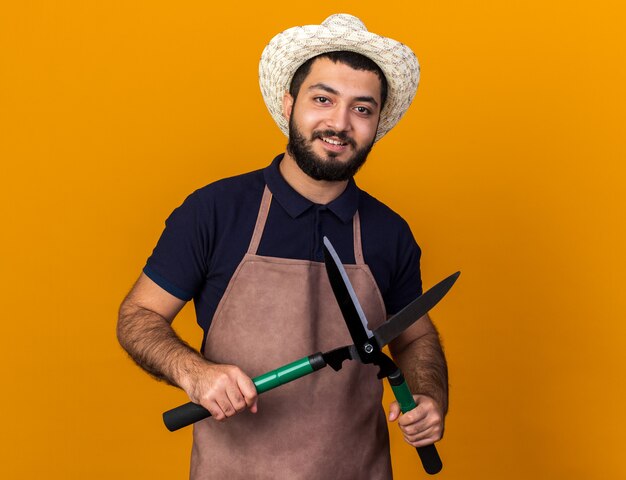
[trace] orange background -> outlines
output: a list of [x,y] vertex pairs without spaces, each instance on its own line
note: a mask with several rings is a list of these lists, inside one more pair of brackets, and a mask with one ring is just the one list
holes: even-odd
[[[444,341],[451,372],[451,407],[444,440],[438,445],[445,464],[440,479],[626,479],[624,462],[626,305],[621,274],[625,270],[626,47],[622,1],[435,2],[359,1],[344,2],[335,9],[360,15],[370,30],[401,40],[415,50],[422,65],[422,81],[412,108],[400,124],[376,146],[357,182],[407,218],[423,251],[423,276],[426,287],[459,268],[464,272],[457,286],[433,314]],[[331,11],[318,5],[279,1],[232,5],[228,2],[100,1],[7,1],[0,9],[0,113],[2,297],[5,315],[0,347],[3,377],[0,477],[6,478],[91,479],[186,478],[191,429],[169,434],[161,424],[160,412],[186,400],[183,393],[151,379],[128,361],[115,340],[116,311],[160,234],[166,217],[191,191],[214,180],[265,166],[286,144],[267,113],[257,85],[257,64],[263,47],[273,35],[291,26],[322,21]],[[413,449],[403,444],[392,425],[396,479],[425,478]],[[189,307],[174,324],[196,346],[201,336]]]

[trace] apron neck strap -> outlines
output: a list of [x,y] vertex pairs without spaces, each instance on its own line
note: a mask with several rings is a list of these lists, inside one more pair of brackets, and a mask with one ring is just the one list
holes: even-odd
[[247,253],[249,254],[256,255],[264,229],[265,225],[267,219],[272,198],[272,194],[266,184],[265,186],[263,194],[258,214],[254,230]]
[[365,265],[365,263],[362,248],[361,237],[360,218],[358,209],[353,218],[353,233],[354,251],[355,263],[358,265]]
[[[263,194],[256,222],[254,230],[248,249],[247,254],[256,255],[268,216],[272,198],[272,194],[267,185],[265,185]],[[360,218],[357,210],[353,218],[353,233],[354,251],[355,263],[358,265],[365,265],[362,248],[361,237]]]

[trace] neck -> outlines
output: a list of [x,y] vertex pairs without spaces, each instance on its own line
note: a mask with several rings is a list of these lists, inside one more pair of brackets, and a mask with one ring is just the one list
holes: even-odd
[[330,181],[316,180],[310,177],[301,170],[295,161],[287,151],[279,166],[279,169],[283,177],[288,184],[302,196],[315,203],[324,205],[329,203],[341,195],[347,186],[348,181]]

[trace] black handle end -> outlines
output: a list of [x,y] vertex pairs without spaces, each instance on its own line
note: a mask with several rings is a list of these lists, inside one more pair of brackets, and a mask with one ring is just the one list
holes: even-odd
[[206,418],[211,416],[210,412],[203,407],[192,402],[189,402],[163,413],[163,421],[168,430],[172,432]]
[[416,448],[418,454],[421,460],[424,469],[428,474],[433,475],[439,473],[442,469],[443,465],[436,448],[434,444],[422,447]]

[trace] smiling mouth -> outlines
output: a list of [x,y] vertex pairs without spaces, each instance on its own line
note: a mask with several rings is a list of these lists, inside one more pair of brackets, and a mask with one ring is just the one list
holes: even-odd
[[315,131],[312,136],[313,139],[318,139],[322,141],[329,146],[333,147],[338,148],[349,146],[355,148],[356,146],[354,140],[346,134],[347,133],[342,131],[326,130],[321,130],[319,131]]
[[330,138],[325,137],[321,137],[321,140],[328,144],[338,146],[347,146],[348,144],[339,140],[337,140]]

